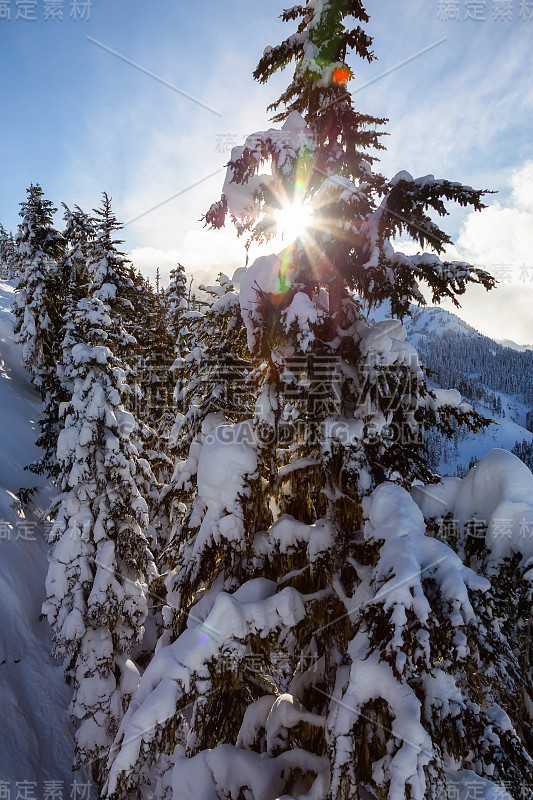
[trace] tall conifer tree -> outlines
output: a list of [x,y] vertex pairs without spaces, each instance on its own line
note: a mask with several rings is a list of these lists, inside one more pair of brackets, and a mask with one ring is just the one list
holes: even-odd
[[134,442],[136,421],[123,404],[128,396],[127,371],[118,354],[128,354],[135,341],[123,326],[131,305],[124,295],[130,286],[121,257],[116,251],[111,236],[116,227],[105,197],[100,230],[80,211],[66,213],[70,250],[63,266],[70,302],[64,322],[60,377],[69,399],[60,408],[61,430],[57,441],[58,495],[53,512],[55,519],[51,534],[52,548],[43,611],[54,631],[54,654],[65,659],[66,672],[75,687],[70,712],[76,723],[76,764],[88,764],[96,781],[101,778],[108,750],[131,695],[137,687],[139,671],[132,658],[143,640],[148,587],[156,572],[145,534],[148,524],[148,504],[138,489],[144,478],[138,452]]
[[[347,87],[349,50],[370,61],[372,41],[362,28],[369,18],[358,0],[309,0],[282,13],[297,29],[281,45],[266,50],[254,75],[261,82],[295,59],[294,79],[274,107],[282,127],[252,134],[232,154],[221,199],[207,212],[206,223],[221,228],[229,216],[240,234],[258,242],[272,239],[280,211],[308,209],[307,232],[279,254],[258,258],[243,277],[239,291],[220,298],[231,322],[242,321],[230,335],[235,344],[246,334],[253,411],[248,419],[237,419],[233,406],[212,410],[214,370],[202,400],[191,400],[202,378],[185,389],[185,419],[195,433],[176,476],[184,507],[176,563],[168,578],[167,629],[118,732],[110,758],[107,793],[110,798],[136,798],[142,790],[166,800],[277,800],[431,799],[474,775],[485,792],[493,781],[505,783],[516,799],[532,768],[526,745],[507,715],[515,688],[504,672],[513,655],[504,635],[489,675],[480,676],[493,651],[482,598],[490,583],[467,567],[450,547],[428,534],[424,518],[409,492],[416,482],[437,480],[428,467],[423,435],[433,427],[452,436],[457,423],[478,430],[485,422],[453,391],[430,390],[423,369],[399,319],[371,324],[362,309],[389,300],[393,315],[406,315],[411,302],[424,303],[420,282],[428,285],[434,301],[460,296],[471,282],[491,288],[495,281],[484,271],[440,257],[450,240],[429,214],[446,214],[446,199],[481,210],[483,192],[428,176],[416,180],[404,171],[390,181],[373,171],[371,149],[379,148],[378,120],[355,110]],[[408,256],[395,251],[390,239],[405,233],[434,252]],[[205,358],[208,328],[200,321],[199,343],[185,358],[192,375]]]
[[65,288],[62,280],[60,263],[65,251],[65,238],[53,227],[53,215],[56,210],[50,201],[46,200],[40,186],[32,184],[28,190],[27,199],[21,206],[20,214],[22,218],[17,235],[17,245],[20,271],[14,308],[16,321],[15,333],[23,349],[23,361],[44,403],[44,407],[40,422],[40,435],[37,440],[38,446],[42,448],[43,455],[28,468],[39,474],[57,475],[55,452],[59,427],[58,422],[58,410],[60,402],[64,399],[57,371],[57,365],[60,360],[62,322],[65,309]]

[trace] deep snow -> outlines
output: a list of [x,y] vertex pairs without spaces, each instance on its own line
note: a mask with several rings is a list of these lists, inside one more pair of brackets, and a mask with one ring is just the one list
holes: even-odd
[[11,796],[16,797],[22,782],[32,782],[35,797],[42,797],[48,781],[59,781],[64,797],[70,797],[74,779],[84,784],[86,777],[72,774],[73,752],[73,735],[68,714],[71,691],[64,681],[62,665],[51,658],[51,632],[46,621],[39,621],[45,590],[48,545],[45,538],[46,532],[38,522],[38,518],[48,499],[46,490],[40,492],[32,503],[32,510],[23,517],[17,509],[16,495],[20,488],[42,484],[41,480],[30,472],[24,471],[24,467],[39,455],[34,443],[40,403],[21,364],[20,349],[13,341],[13,320],[11,309],[14,294],[13,283],[0,283],[0,614],[0,786],[11,788]]

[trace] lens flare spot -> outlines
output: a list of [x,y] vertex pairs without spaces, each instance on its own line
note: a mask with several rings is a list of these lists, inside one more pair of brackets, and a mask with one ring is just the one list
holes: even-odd
[[331,78],[332,82],[338,85],[344,85],[350,80],[352,76],[351,71],[348,67],[342,66],[344,67],[336,67],[332,72]]
[[200,639],[200,645],[205,645],[208,638],[208,634],[212,633],[213,631],[212,627],[208,623],[205,622],[201,625],[200,629],[202,632]]

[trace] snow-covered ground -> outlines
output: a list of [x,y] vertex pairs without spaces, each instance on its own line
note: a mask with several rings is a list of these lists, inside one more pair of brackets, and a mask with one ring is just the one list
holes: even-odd
[[[68,715],[68,706],[71,693],[63,678],[62,666],[51,658],[51,633],[46,621],[39,621],[47,568],[47,545],[43,528],[37,521],[40,512],[47,502],[46,489],[36,497],[32,509],[25,517],[17,509],[16,495],[20,488],[39,485],[39,478],[23,468],[38,455],[34,444],[39,407],[39,399],[30,384],[21,362],[19,349],[13,342],[13,319],[11,312],[14,291],[11,283],[0,283],[0,631],[0,787],[5,790],[1,797],[13,796],[43,798],[52,781],[57,781],[64,797],[70,797],[74,778],[81,784],[86,779],[72,774],[73,752],[73,736]],[[23,785],[25,781],[31,784],[25,796]]]

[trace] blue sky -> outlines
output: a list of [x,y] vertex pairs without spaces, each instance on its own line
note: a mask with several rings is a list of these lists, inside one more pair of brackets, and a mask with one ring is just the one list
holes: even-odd
[[[64,0],[63,20],[43,20],[46,0],[34,0],[36,21],[14,18],[30,0],[12,0],[0,4],[0,66],[3,74],[1,143],[3,151],[0,202],[0,219],[7,228],[16,228],[19,204],[30,181],[39,181],[52,202],[93,208],[104,189],[113,197],[116,214],[125,222],[145,214],[124,229],[126,247],[138,265],[151,275],[159,264],[164,277],[178,258],[191,270],[224,268],[229,271],[243,262],[243,250],[231,232],[211,233],[204,230],[198,219],[220,192],[230,145],[240,143],[246,134],[269,126],[266,107],[289,80],[283,74],[266,87],[254,83],[251,74],[265,46],[279,42],[292,28],[276,19],[284,5],[276,0],[206,0],[201,5],[168,0],[93,0],[89,19],[71,19],[71,0]],[[533,34],[533,3],[523,0],[443,3],[438,0],[372,0],[367,4],[377,61],[370,65],[354,61],[355,79],[351,85],[360,110],[390,118],[381,169],[389,176],[404,168],[416,176],[429,173],[500,192],[489,200],[493,208],[474,220],[455,210],[446,227],[457,240],[457,254],[492,264],[504,281],[489,302],[475,293],[467,297],[462,315],[484,332],[533,343],[529,310],[533,294],[533,191],[530,180],[533,157],[533,83],[531,77]],[[205,109],[88,40],[88,36],[198,99],[218,113]],[[484,7],[485,22],[464,19],[473,6]],[[531,266],[531,283],[518,278],[518,267]],[[511,21],[492,19],[509,5]],[[149,214],[144,213],[179,192],[184,193]],[[459,20],[442,20],[458,8]],[[2,6],[10,7],[11,19],[2,18]]]

